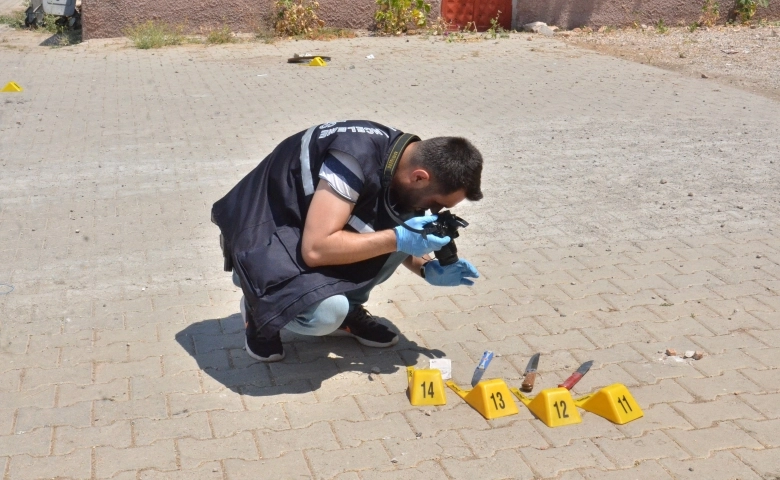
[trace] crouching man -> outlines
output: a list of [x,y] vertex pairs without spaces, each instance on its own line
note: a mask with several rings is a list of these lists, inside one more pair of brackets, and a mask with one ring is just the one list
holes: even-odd
[[244,293],[240,307],[246,326],[246,352],[253,358],[267,363],[285,358],[279,330],[284,328],[302,335],[346,335],[369,347],[389,347],[398,342],[398,335],[376,320],[363,307],[372,289],[391,275],[400,264],[437,286],[472,285],[479,272],[464,258],[444,267],[428,255],[450,242],[450,238],[417,233],[444,208],[451,208],[466,198],[474,202],[482,198],[480,183],[483,159],[479,151],[465,138],[439,137],[421,141],[418,137],[369,121],[343,121],[314,126],[286,139],[212,208],[212,221],[219,226],[226,271],[234,271],[234,280]]

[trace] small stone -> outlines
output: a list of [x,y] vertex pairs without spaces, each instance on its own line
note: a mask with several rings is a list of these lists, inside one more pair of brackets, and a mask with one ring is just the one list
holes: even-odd
[[665,184],[668,182],[664,179],[663,178],[660,182],[660,184]]
[[387,303],[393,303],[395,302],[391,299],[389,299],[388,298]]
[[701,76],[702,79],[708,79],[709,77],[705,74],[702,73]]
[[556,307],[553,307],[554,311],[558,312],[560,310]]
[[563,313],[562,314],[561,312],[560,317],[566,317],[567,315]]
[[379,374],[381,371],[379,367],[375,366],[371,368],[371,372],[375,374]]
[[757,260],[758,259],[762,258],[762,255],[758,254],[759,255],[756,255]]
[[692,197],[695,195],[691,192],[689,192],[688,195],[688,197]]
[[743,209],[744,207],[740,205],[738,205],[737,208],[739,209]]
[[422,433],[421,432],[417,432],[416,434],[416,438],[420,438],[422,437]]
[[672,348],[668,348],[665,353],[668,356],[676,356],[677,354],[676,350]]
[[584,244],[583,243],[579,243],[578,246],[579,247],[584,247]]
[[398,460],[396,458],[392,458],[391,461],[391,462],[395,464],[396,463],[398,463]]
[[700,351],[696,351],[693,356],[692,358],[695,360],[699,360],[704,357],[704,352]]
[[80,230],[76,229],[78,230],[75,230],[75,233],[80,233]]
[[688,470],[692,472],[693,470],[694,472],[694,468],[693,467],[689,467],[689,469]]
[[430,411],[425,411],[425,416],[431,416],[431,415]]
[[693,358],[695,354],[695,351],[685,351],[684,355],[682,356],[685,358]]

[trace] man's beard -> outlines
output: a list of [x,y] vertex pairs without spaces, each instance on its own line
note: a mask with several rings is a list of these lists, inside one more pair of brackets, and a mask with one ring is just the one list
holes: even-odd
[[424,209],[422,205],[424,197],[431,194],[433,189],[429,187],[422,189],[415,189],[409,188],[403,185],[396,185],[391,191],[391,197],[394,202],[396,209],[402,212],[410,212]]

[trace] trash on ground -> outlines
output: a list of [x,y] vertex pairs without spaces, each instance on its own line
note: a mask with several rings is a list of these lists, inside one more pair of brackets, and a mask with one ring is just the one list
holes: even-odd
[[452,369],[451,360],[446,358],[435,358],[429,360],[429,369],[437,369],[441,371],[442,379],[445,380],[452,378]]
[[302,55],[294,54],[293,58],[288,58],[287,62],[290,63],[306,64],[318,57],[322,59],[323,61],[327,62],[331,62],[331,57],[324,55],[313,55],[306,53],[308,54]]
[[373,59],[376,57],[372,54],[370,54],[365,57],[368,59]]

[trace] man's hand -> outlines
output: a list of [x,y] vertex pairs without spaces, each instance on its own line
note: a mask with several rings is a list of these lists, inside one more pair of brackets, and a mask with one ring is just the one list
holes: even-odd
[[459,259],[456,263],[442,267],[437,259],[428,262],[424,265],[425,279],[429,284],[437,286],[452,286],[465,285],[469,286],[475,283],[469,278],[479,278],[479,273],[471,263],[464,259]]
[[[419,257],[440,249],[447,244],[451,241],[450,236],[438,237],[434,235],[428,235],[425,238],[420,234],[408,230],[401,225],[394,228],[397,239],[396,250],[409,254],[415,257]],[[429,215],[431,216],[413,217],[405,222],[408,226],[418,230],[437,219],[437,215]]]

